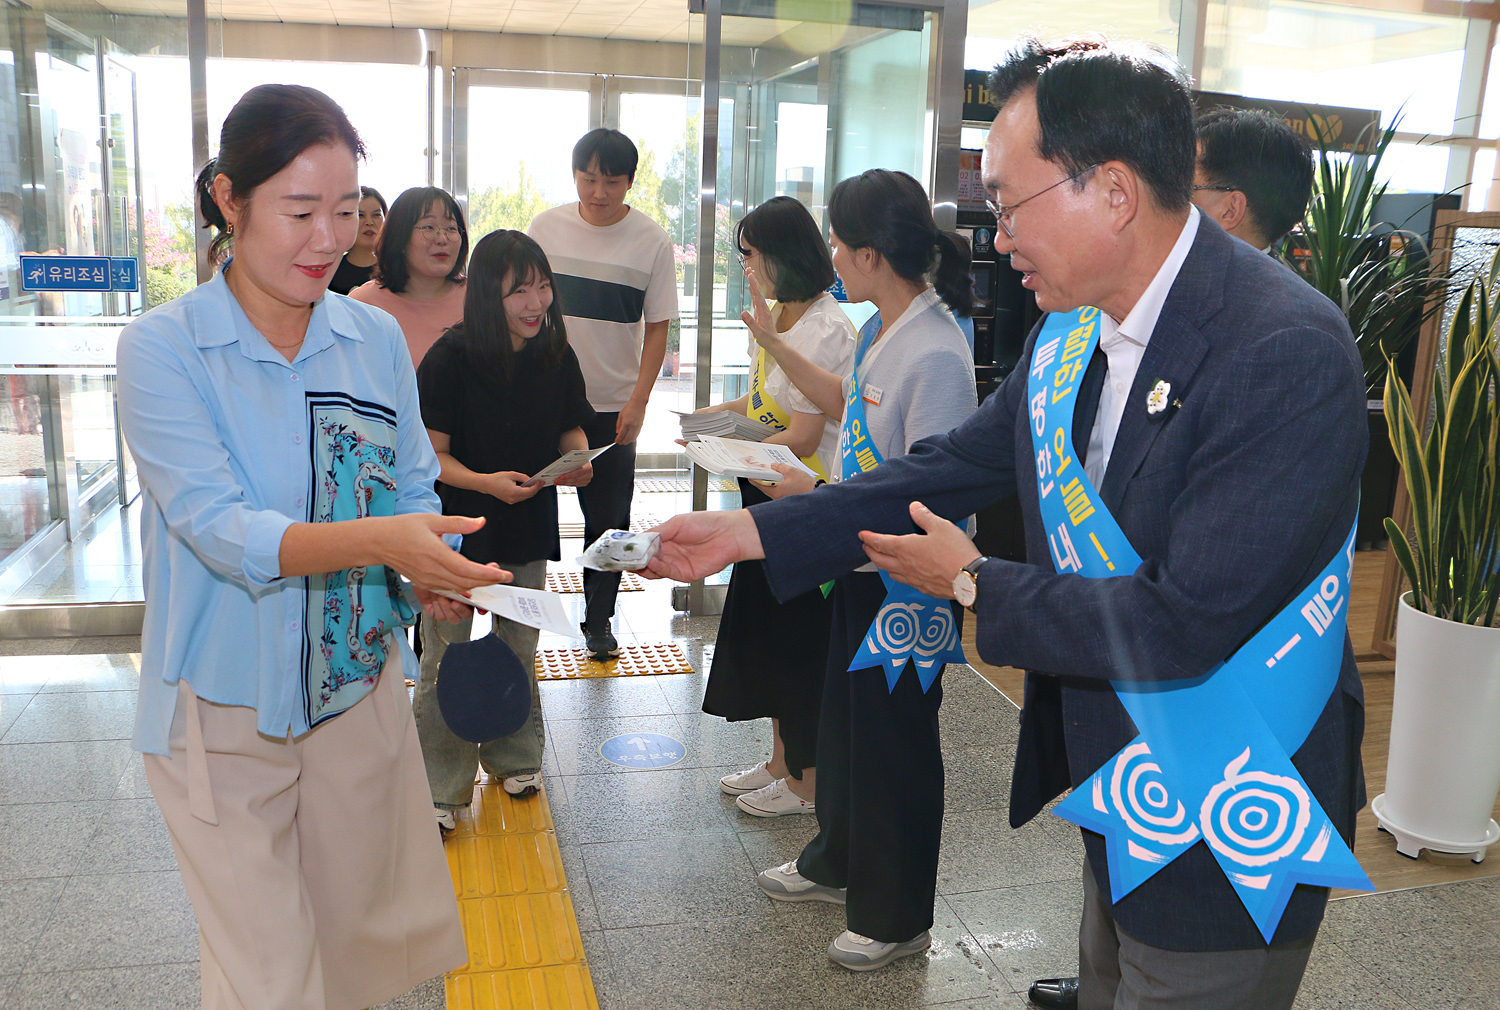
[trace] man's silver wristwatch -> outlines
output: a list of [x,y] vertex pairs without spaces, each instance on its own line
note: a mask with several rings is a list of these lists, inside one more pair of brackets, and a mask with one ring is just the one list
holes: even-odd
[[976,602],[978,585],[978,571],[990,558],[986,556],[980,556],[964,566],[952,581],[952,589],[955,599],[963,606],[972,610]]

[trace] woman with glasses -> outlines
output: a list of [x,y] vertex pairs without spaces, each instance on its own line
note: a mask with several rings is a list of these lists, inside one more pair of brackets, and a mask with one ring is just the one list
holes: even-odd
[[[772,758],[721,779],[721,790],[736,797],[739,810],[757,817],[815,813],[817,727],[832,610],[826,595],[818,589],[780,605],[767,584],[759,561],[736,564],[727,591],[703,707],[705,712],[734,721],[771,717],[774,726]],[[781,341],[819,367],[841,377],[849,372],[854,350],[854,328],[828,289],[836,279],[833,264],[817,223],[801,202],[780,195],[751,210],[736,227],[735,241],[746,276],[778,301],[767,322]],[[757,349],[747,394],[704,410],[734,410],[779,430],[764,441],[789,445],[809,467],[827,479],[837,465],[838,421],[808,399],[764,349]],[[742,503],[747,506],[770,500],[754,483],[741,479]]]
[[360,186],[361,198],[358,207],[358,227],[354,245],[342,258],[329,285],[329,290],[346,295],[371,279],[376,261],[376,247],[387,209],[386,202],[380,193],[372,187]]
[[373,280],[350,293],[353,298],[389,312],[400,324],[415,367],[446,329],[464,318],[464,271],[470,246],[461,208],[450,194],[436,187],[418,187],[403,192],[391,206],[377,245]]
[[[822,901],[845,905],[847,929],[829,943],[829,958],[851,970],[870,970],[929,947],[943,812],[943,766],[936,720],[942,697],[941,667],[924,690],[916,666],[908,660],[891,682],[883,665],[850,669],[883,613],[888,589],[872,564],[837,579],[832,594],[834,610],[818,735],[818,833],[795,860],[762,872],[757,881],[768,896],[783,901]],[[937,229],[922,185],[904,173],[875,169],[837,184],[827,207],[833,264],[851,302],[871,301],[885,322],[858,342],[852,374],[844,378],[820,368],[776,333],[757,291],[754,314],[745,317],[757,342],[776,358],[791,379],[822,411],[843,416],[837,479],[847,479],[907,452],[917,440],[945,432],[961,423],[976,407],[973,361],[953,314],[972,312],[968,246],[957,235]],[[815,491],[813,480],[786,469],[787,479],[766,489],[771,497]]]

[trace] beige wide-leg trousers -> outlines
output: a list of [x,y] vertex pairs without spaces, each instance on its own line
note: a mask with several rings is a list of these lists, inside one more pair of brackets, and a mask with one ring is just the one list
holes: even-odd
[[204,1010],[359,1010],[400,996],[423,981],[463,965],[467,958],[455,895],[433,814],[426,775],[399,659],[394,648],[376,689],[353,708],[298,738],[276,739],[258,734],[254,709],[206,703],[182,680],[170,737],[171,758],[145,755],[146,775],[170,831],[181,872],[199,922]]

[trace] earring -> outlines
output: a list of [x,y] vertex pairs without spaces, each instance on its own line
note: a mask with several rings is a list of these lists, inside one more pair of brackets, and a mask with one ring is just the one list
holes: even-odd
[[225,234],[228,236],[232,237],[234,232],[234,227],[232,223],[226,225]]

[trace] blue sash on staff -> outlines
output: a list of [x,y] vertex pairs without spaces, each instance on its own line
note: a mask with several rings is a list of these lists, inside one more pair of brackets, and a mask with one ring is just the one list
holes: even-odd
[[[1112,900],[1120,900],[1201,839],[1206,843],[1268,943],[1297,884],[1373,890],[1372,884],[1289,758],[1306,738],[1335,689],[1342,661],[1354,545],[1352,529],[1343,549],[1289,604],[1225,661],[1197,679],[1111,683],[1140,734],[1057,807],[1057,815],[1105,836]],[[1036,457],[1040,509],[1056,571],[1091,578],[1130,578],[1142,562],[1077,460],[1070,433],[1081,376],[1099,341],[1099,309],[1088,307],[1048,317],[1037,340],[1028,378],[1028,411]]]
[[[885,668],[889,691],[893,691],[908,660],[914,664],[923,693],[929,689],[946,663],[966,661],[949,601],[940,600],[894,580],[888,573],[880,572],[888,594],[848,668],[851,672],[879,665]],[[875,468],[884,460],[870,436],[856,363],[844,414],[839,446],[841,480]],[[860,359],[870,343],[862,341],[855,358]]]

